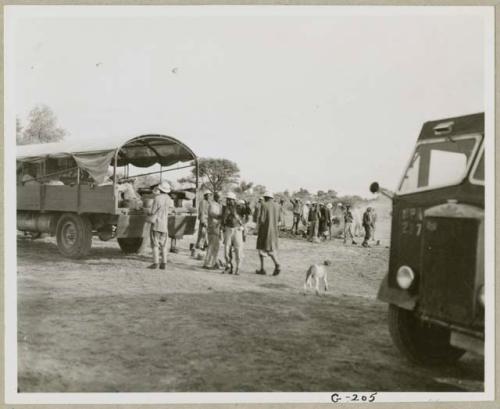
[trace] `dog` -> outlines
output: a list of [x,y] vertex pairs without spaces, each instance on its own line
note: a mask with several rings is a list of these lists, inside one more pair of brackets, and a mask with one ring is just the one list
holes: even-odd
[[315,280],[315,289],[316,295],[319,295],[319,288],[320,280],[323,280],[324,284],[325,292],[329,291],[328,290],[327,271],[327,267],[331,265],[331,263],[329,260],[325,260],[323,265],[315,264],[311,265],[306,272],[306,276],[304,286],[304,294],[306,294],[308,287],[312,288],[312,281]]

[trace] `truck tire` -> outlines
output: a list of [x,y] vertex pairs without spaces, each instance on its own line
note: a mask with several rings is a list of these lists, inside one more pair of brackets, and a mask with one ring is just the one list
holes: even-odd
[[73,258],[80,258],[86,256],[90,251],[92,240],[92,226],[90,221],[86,216],[70,213],[64,213],[59,219],[57,223],[56,230],[57,245],[60,252],[63,256]]
[[130,238],[124,237],[126,238],[118,238],[117,240],[120,247],[124,254],[130,254],[139,252],[140,249],[143,242],[143,238],[142,237],[138,237]]
[[421,320],[411,311],[404,309],[390,303],[388,313],[388,320],[391,337],[394,343],[403,356],[411,362],[421,365],[430,366],[455,363],[466,351],[450,345],[450,331],[443,327],[427,322]]

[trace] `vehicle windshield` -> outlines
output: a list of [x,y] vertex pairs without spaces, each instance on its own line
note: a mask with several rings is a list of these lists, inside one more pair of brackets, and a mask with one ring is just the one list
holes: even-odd
[[458,183],[464,178],[477,144],[479,140],[473,136],[442,139],[438,139],[421,143],[417,147],[399,188],[399,193],[406,193],[424,189],[429,189],[453,185]]

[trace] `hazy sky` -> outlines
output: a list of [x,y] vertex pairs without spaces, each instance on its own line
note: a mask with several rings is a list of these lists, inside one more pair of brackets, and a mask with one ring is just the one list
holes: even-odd
[[169,15],[169,8],[150,8],[134,15],[120,16],[108,8],[106,13],[88,15],[67,9],[65,18],[45,7],[44,13],[7,14],[12,24],[7,32],[6,60],[15,74],[6,96],[15,107],[14,111],[24,123],[30,109],[38,103],[49,104],[72,139],[119,134],[134,136],[143,132],[165,133],[185,141],[200,156],[227,158],[239,163],[242,179],[265,185],[274,191],[304,187],[312,191],[332,188],[342,193],[354,193],[368,196],[368,185],[373,179],[390,188],[395,188],[424,120],[479,112],[485,109],[484,81],[485,53],[484,15],[473,13],[387,15],[391,8],[355,15],[345,8],[309,8],[304,13],[261,10],[257,13],[235,8],[221,16],[216,9],[190,16],[185,12]]

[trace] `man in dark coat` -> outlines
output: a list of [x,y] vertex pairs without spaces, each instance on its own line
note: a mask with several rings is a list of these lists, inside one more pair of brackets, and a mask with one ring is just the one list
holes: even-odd
[[255,272],[258,274],[265,275],[266,273],[264,266],[264,257],[269,256],[274,263],[275,267],[273,275],[277,275],[281,272],[280,267],[277,257],[278,243],[278,227],[280,211],[278,204],[274,203],[272,194],[267,191],[264,195],[264,200],[261,205],[259,215],[257,222],[258,229],[257,246],[259,253],[261,268]]
[[365,230],[365,236],[364,240],[362,244],[363,247],[369,247],[368,242],[370,239],[372,234],[373,226],[373,220],[371,211],[371,207],[368,207],[363,215],[363,226]]

